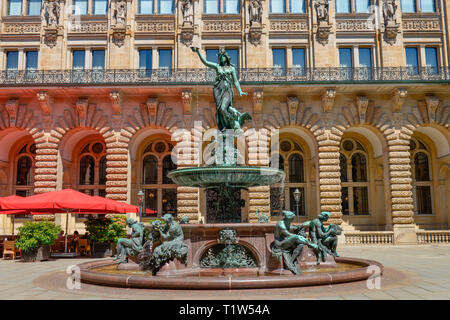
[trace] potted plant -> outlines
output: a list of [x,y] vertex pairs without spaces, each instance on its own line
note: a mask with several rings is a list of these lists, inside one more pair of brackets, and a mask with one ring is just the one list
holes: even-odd
[[86,228],[90,235],[92,250],[92,257],[101,258],[113,255],[116,242],[120,237],[126,237],[126,223],[125,225],[126,216],[120,215],[113,215],[115,216],[96,218],[90,218],[85,222]]
[[50,247],[58,237],[61,230],[60,226],[55,226],[51,221],[29,221],[19,228],[18,238],[15,243],[15,245],[21,252],[21,260],[25,262],[41,261],[46,260],[50,257]]

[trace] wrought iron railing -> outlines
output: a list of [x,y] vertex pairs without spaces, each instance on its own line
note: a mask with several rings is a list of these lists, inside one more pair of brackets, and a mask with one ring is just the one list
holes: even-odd
[[[98,85],[118,85],[122,86],[147,85],[151,86],[168,85],[210,84],[214,82],[215,74],[214,70],[204,69],[130,69],[122,70],[118,69],[68,70],[8,70],[0,71],[0,86],[30,86],[34,85],[45,86],[75,86]],[[236,72],[242,85],[259,84],[283,84],[288,83],[299,84],[320,83],[329,84],[352,83],[363,83],[434,82],[439,83],[446,82],[450,83],[450,68],[434,68],[430,67],[418,68],[399,67],[385,68],[349,68],[332,67],[328,68],[252,68],[240,69]]]

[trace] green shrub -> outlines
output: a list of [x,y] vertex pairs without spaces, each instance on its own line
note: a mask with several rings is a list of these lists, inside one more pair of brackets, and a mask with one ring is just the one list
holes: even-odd
[[115,215],[110,217],[105,217],[94,219],[88,219],[85,223],[86,229],[90,234],[91,241],[96,242],[102,243],[111,242],[116,243],[118,239],[126,237],[126,215]]
[[19,237],[16,241],[15,244],[18,249],[22,251],[27,252],[33,249],[37,248],[42,245],[52,245],[57,238],[61,230],[60,226],[55,226],[52,222],[48,221],[41,221],[37,222],[33,221],[29,221],[19,228]]

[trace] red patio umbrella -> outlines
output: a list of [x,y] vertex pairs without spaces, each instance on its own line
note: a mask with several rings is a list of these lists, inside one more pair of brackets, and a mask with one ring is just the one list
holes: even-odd
[[[0,211],[0,214],[11,214],[12,216],[12,235],[14,235],[14,215],[19,214],[24,215],[28,215],[31,213],[26,210],[8,210],[6,211]],[[11,195],[11,196],[4,197],[0,197],[0,207],[3,200],[7,200],[20,201],[24,199],[24,197],[19,196],[15,195]]]
[[65,189],[56,191],[44,193],[24,198],[16,199],[3,199],[0,203],[0,210],[6,211],[13,210],[24,210],[33,214],[43,214],[66,213],[66,236],[65,251],[67,251],[68,214],[73,212],[80,213],[97,214],[120,213],[132,212],[139,213],[139,207],[100,197],[95,197],[70,189]]

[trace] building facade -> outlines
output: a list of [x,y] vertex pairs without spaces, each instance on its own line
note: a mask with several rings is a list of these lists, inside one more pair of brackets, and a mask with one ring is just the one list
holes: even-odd
[[[240,195],[245,201],[242,220],[256,222],[258,209],[271,216],[271,221],[279,220],[281,209],[298,210],[292,194],[296,188],[302,193],[298,209],[302,221],[311,220],[321,209],[332,212],[331,221],[341,224],[346,234],[365,233],[388,238],[387,242],[416,243],[422,230],[448,230],[450,222],[450,55],[449,50],[450,1],[442,0],[139,0],[1,0],[0,41],[0,195],[29,195],[67,188],[137,204],[137,191],[144,190],[145,206],[161,215],[165,213],[189,216],[191,222],[207,221],[208,201],[216,196],[197,189],[177,186],[166,175],[173,168],[200,165],[205,162],[192,153],[175,164],[171,157],[172,151],[195,146],[203,151],[208,145],[210,129],[215,127],[212,88],[215,74],[203,66],[190,47],[197,46],[209,61],[217,61],[218,49],[225,49],[238,69],[240,84],[249,96],[234,97],[237,109],[251,113],[253,120],[246,125],[244,161],[249,165],[276,165],[287,171],[285,184],[251,188]],[[73,215],[69,221],[69,232],[84,230],[84,216]],[[12,216],[1,215],[0,233],[11,233]],[[15,227],[32,218],[15,216]],[[271,140],[280,141],[276,150],[271,150]],[[66,220],[56,216],[52,219],[64,226]]]

